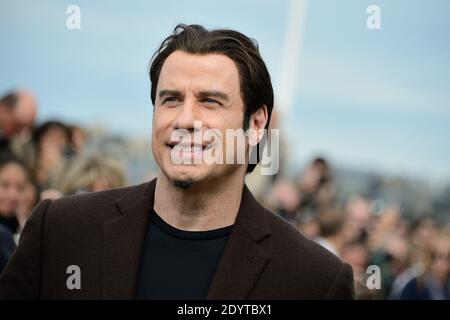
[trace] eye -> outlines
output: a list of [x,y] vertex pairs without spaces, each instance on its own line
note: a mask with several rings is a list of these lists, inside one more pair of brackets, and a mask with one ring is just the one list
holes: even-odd
[[162,104],[171,103],[179,101],[180,100],[176,97],[174,96],[170,96],[165,98],[164,98],[162,102]]
[[214,99],[210,98],[206,98],[204,99],[200,102],[210,105],[214,104],[215,105],[223,105],[220,102]]

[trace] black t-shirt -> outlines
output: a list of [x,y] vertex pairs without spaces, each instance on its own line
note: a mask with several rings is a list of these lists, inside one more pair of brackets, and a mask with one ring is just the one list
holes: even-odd
[[152,210],[143,247],[137,283],[136,299],[166,299],[171,300],[206,299],[212,280],[221,258],[229,236],[232,226],[206,231],[186,231],[177,229],[166,223],[157,213]]

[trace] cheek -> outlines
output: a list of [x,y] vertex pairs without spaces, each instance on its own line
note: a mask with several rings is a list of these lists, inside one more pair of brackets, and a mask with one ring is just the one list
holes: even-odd
[[165,134],[166,130],[167,131],[165,126],[155,119],[153,123],[152,135],[151,140],[151,147],[154,158],[157,162],[160,162],[163,157],[166,150],[166,144],[165,146],[166,141],[171,137]]
[[244,115],[243,111],[238,108],[234,108],[231,110],[225,110],[222,112],[216,113],[215,115],[210,117],[211,121],[215,123],[218,127],[218,128],[229,129],[236,129],[243,128],[243,125]]
[[227,131],[231,131],[230,132],[233,137],[236,129],[243,129],[243,115],[239,115],[236,111],[231,112],[227,112],[217,113],[214,117],[210,117],[207,122],[207,127],[220,131],[221,135],[222,148],[225,153],[225,149],[230,148],[230,147],[234,149],[232,141],[227,137]]
[[5,196],[5,194],[3,188],[0,188],[0,205],[3,205],[4,203],[7,199]]
[[155,111],[153,118],[152,129],[152,141],[157,143],[159,142],[160,144],[162,137],[163,139],[164,125],[165,127],[162,117]]
[[168,109],[164,107],[156,107],[156,108],[153,114],[153,120],[152,124],[154,129],[154,132],[159,133],[163,132],[171,128],[172,125],[176,118],[177,114],[175,109]]
[[152,134],[151,147],[153,155],[155,160],[158,161],[160,157],[160,151],[161,145],[160,147],[161,142],[158,140],[157,136],[158,136],[155,130],[155,128],[153,128]]

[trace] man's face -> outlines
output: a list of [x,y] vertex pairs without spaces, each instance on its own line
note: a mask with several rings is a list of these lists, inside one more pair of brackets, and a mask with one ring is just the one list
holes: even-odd
[[14,115],[12,110],[6,106],[4,105],[0,105],[0,132],[6,136],[9,137],[13,135],[14,133]]
[[[182,159],[191,158],[204,158],[211,146],[218,147],[220,143],[224,155],[227,143],[231,143],[234,141],[226,141],[225,129],[242,129],[244,114],[244,106],[240,93],[239,73],[235,64],[232,60],[224,55],[216,54],[194,55],[180,51],[175,51],[167,58],[162,67],[157,87],[153,119],[152,150],[156,161],[164,174],[172,181],[191,181],[195,183],[220,177],[237,169],[239,165],[231,164],[205,163],[205,161],[199,164],[174,164],[173,154],[181,155]],[[196,148],[182,147],[174,142],[173,134],[182,131],[187,132],[194,143],[194,121],[201,121],[201,127],[195,127],[204,131],[213,129],[222,134],[223,140],[203,137],[200,142],[202,145]]]
[[36,116],[37,111],[37,107],[35,99],[31,93],[24,91],[20,92],[20,98],[14,112],[15,128],[16,133],[20,133],[23,129],[31,129],[34,123]]
[[21,91],[19,95],[19,100],[14,108],[10,108],[4,105],[0,105],[0,129],[5,136],[11,137],[15,135],[19,134],[25,129],[31,130],[34,123],[36,117],[37,107],[36,102],[33,96],[29,93],[25,91]]
[[14,163],[10,163],[3,166],[0,172],[0,216],[8,217],[14,214],[19,204],[19,200],[27,182],[27,178],[25,173],[22,167]]

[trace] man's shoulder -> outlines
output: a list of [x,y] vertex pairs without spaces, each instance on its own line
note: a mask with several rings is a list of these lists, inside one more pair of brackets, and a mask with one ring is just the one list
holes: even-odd
[[105,201],[114,201],[118,199],[127,193],[132,192],[139,189],[148,183],[144,183],[142,184],[122,187],[109,189],[93,192],[86,192],[73,195],[68,195],[52,201],[53,204],[63,205],[72,205],[77,203]]
[[80,194],[65,196],[59,199],[52,200],[47,209],[46,218],[47,222],[50,219],[62,220],[66,222],[73,222],[73,219],[78,220],[88,219],[92,222],[103,220],[116,216],[119,212],[117,208],[116,202],[126,195],[134,193],[140,193],[147,183],[142,184],[117,188],[94,192],[89,192]]
[[318,266],[328,273],[338,273],[343,266],[343,262],[335,255],[315,242],[307,238],[290,223],[278,215],[265,208],[265,213],[272,232],[271,238],[273,243],[272,247],[274,251],[273,253],[275,257],[282,259],[295,265],[313,269],[317,268]]
[[266,209],[264,213],[271,230],[270,241],[261,244],[270,256],[267,275],[271,275],[268,283],[275,284],[282,292],[286,292],[286,296],[297,299],[352,299],[354,292],[353,279],[351,267],[326,249],[303,235],[292,225],[279,216]]

